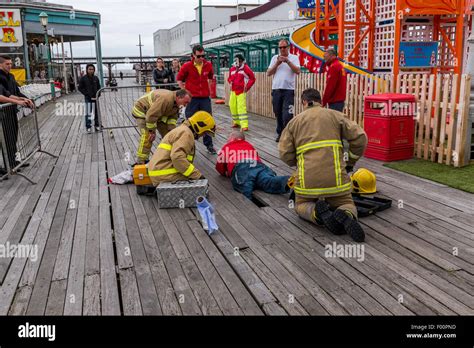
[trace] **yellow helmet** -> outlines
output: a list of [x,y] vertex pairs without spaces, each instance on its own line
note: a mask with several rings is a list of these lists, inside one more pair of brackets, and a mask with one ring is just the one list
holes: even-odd
[[364,168],[359,168],[351,177],[354,192],[364,194],[372,194],[376,192],[376,177],[374,173],[369,170]]
[[190,125],[197,135],[201,135],[206,132],[208,132],[214,135],[216,126],[212,115],[205,111],[197,111],[193,116],[189,118]]

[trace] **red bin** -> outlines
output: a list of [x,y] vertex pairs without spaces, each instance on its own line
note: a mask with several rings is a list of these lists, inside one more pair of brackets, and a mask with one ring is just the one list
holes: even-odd
[[386,94],[378,94],[366,97],[364,105],[364,128],[368,138],[368,145],[364,156],[370,158],[387,162],[408,159],[412,159],[414,152],[415,124],[416,110],[416,99],[414,95],[402,94],[384,93]]
[[217,81],[216,76],[214,76],[210,83],[210,97],[213,99],[217,98]]

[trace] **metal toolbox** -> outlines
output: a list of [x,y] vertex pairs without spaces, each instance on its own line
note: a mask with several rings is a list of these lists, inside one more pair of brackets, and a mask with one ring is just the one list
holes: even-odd
[[156,189],[159,208],[183,208],[196,207],[196,199],[200,196],[208,197],[208,179],[202,180],[195,180],[183,181],[160,183]]

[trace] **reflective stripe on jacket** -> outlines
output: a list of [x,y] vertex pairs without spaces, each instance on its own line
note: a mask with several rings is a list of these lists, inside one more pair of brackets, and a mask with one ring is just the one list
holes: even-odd
[[189,121],[186,120],[183,124],[166,134],[162,141],[154,153],[148,165],[148,173],[155,187],[161,182],[171,182],[179,180],[200,179],[201,173],[197,170],[193,164],[195,153],[195,144],[194,135],[189,126]]
[[146,118],[146,128],[152,130],[156,129],[157,122],[162,122],[168,124],[175,124],[179,115],[179,109],[176,103],[176,92],[162,89],[152,91],[146,94],[136,101],[132,113],[135,118]]
[[[324,108],[319,103],[307,109],[292,119],[283,132],[279,144],[280,158],[290,166],[297,166],[298,171],[295,186],[295,194],[311,198],[343,195],[352,190],[351,181],[345,169],[347,163],[352,164],[363,155],[367,142],[367,137],[363,129],[355,123],[346,118],[342,113]],[[342,142],[343,138],[349,142],[349,153],[344,155]]]

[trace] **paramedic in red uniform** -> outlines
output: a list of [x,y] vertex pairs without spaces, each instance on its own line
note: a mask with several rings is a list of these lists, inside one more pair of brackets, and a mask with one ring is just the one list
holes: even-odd
[[325,70],[327,74],[326,86],[322,102],[324,107],[343,112],[346,96],[347,77],[344,68],[337,58],[337,52],[331,48],[324,53],[325,65]]

